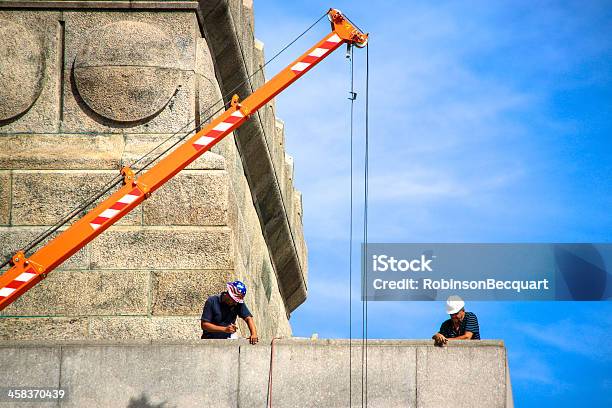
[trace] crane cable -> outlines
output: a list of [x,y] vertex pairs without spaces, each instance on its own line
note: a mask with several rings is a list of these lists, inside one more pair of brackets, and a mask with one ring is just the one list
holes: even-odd
[[[368,359],[367,353],[368,339],[367,323],[368,317],[368,305],[366,289],[367,283],[367,275],[366,260],[368,244],[368,216],[369,162],[369,41],[366,47],[365,106],[365,122],[364,179],[363,233],[362,272],[361,282],[362,310],[362,336],[361,359],[361,407],[367,407]],[[350,209],[349,244],[349,408],[352,404],[352,309],[353,241],[353,173],[354,111],[354,102],[357,96],[354,87],[354,69],[353,48],[349,46],[347,50],[347,57],[350,61],[349,71],[350,75],[350,89],[349,93],[350,107]]]
[[[367,284],[367,274],[366,259],[368,248],[368,200],[369,178],[369,40],[366,49],[366,71],[365,94],[365,143],[364,166],[364,198],[363,227],[363,254],[362,252],[363,278],[362,286],[364,293],[362,300],[364,306],[363,323],[363,335],[365,345],[363,354],[362,369],[362,379],[365,373],[365,387],[362,387],[362,395],[364,395],[365,407],[367,408],[368,402],[368,395],[367,391],[368,379],[368,357],[367,353],[368,341],[368,303],[366,290]],[[362,406],[364,402],[362,399]]]
[[352,404],[352,272],[353,266],[352,262],[353,232],[353,129],[354,105],[357,95],[354,91],[354,70],[353,47],[349,45],[349,49],[347,52],[347,56],[350,60],[350,89],[349,93],[350,107],[350,211],[349,242],[349,408]]
[[[222,110],[229,108],[229,100],[235,91],[251,80],[254,76],[260,72],[270,63],[283,53],[327,16],[327,11],[307,28],[250,75],[219,99],[200,112],[209,112],[219,103],[227,100],[215,112],[211,113],[202,121],[181,136],[171,145],[141,167],[135,172],[136,176],[149,167],[194,132],[199,131],[203,123],[206,123]],[[122,175],[118,175],[110,179],[106,184],[83,201],[71,210],[67,212],[54,224],[19,249],[28,256],[29,252],[71,220],[80,214],[83,214],[90,206],[98,201],[102,197],[119,185],[124,179]],[[193,119],[188,122],[166,139],[128,166],[131,168],[138,164],[162,146],[182,132],[196,121],[195,114]],[[0,266],[0,271],[12,261],[12,255],[4,256],[5,260]],[[230,78],[234,77],[238,74],[238,70]]]

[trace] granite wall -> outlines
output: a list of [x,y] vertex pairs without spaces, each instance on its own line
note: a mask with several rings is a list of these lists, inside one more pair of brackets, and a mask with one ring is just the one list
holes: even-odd
[[[178,131],[202,125],[232,95],[223,95],[264,64],[263,45],[253,38],[253,9],[249,1],[5,1],[0,4],[0,253],[7,257],[113,178],[122,166],[132,163]],[[303,235],[301,197],[293,186],[293,163],[284,148],[284,130],[271,102],[246,124],[202,156],[132,212],[64,263],[58,270],[3,311],[0,320],[0,339],[186,339],[199,337],[199,315],[206,296],[223,290],[226,280],[241,279],[248,285],[247,299],[263,339],[290,335],[289,314],[306,299],[307,257]],[[242,99],[265,80],[259,73],[237,91]],[[182,131],[161,148],[173,143]]]

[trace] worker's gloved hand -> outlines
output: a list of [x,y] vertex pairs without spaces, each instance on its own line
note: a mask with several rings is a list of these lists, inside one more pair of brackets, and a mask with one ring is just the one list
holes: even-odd
[[231,325],[226,326],[224,331],[227,333],[232,334],[236,332],[237,328],[238,327],[234,324],[229,324]]
[[250,345],[251,344],[253,345],[256,344],[259,340],[257,336],[252,334],[249,338]]
[[433,337],[436,346],[442,347],[447,344],[448,341],[442,334],[438,333]]

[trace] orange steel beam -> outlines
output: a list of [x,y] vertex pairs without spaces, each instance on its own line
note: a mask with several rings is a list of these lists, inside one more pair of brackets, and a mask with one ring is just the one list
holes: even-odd
[[345,42],[360,47],[366,46],[368,36],[357,28],[338,10],[330,9],[328,15],[333,31],[240,103],[236,95],[232,99],[231,107],[139,177],[136,177],[130,168],[122,168],[125,185],[51,241],[27,258],[23,252],[19,252],[12,257],[12,265],[0,278],[0,310],[2,310],[45,277],[63,262],[141,203],[153,192],[226,136],[245,122],[247,118],[303,75]]

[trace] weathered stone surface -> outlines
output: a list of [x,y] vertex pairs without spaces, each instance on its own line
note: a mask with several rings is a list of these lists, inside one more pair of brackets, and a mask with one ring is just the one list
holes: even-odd
[[[14,389],[27,388],[33,389],[40,388],[51,388],[56,389],[60,381],[61,351],[59,348],[47,347],[2,346],[0,343],[0,353],[2,353],[2,364],[0,364],[0,375],[3,379],[3,387],[10,387]],[[54,406],[56,402],[50,403],[37,402],[29,403],[27,402],[9,403],[3,395],[3,400],[0,404],[1,407],[14,406],[18,406],[34,407],[34,404],[43,407]]]
[[18,134],[14,135],[0,135],[0,169],[110,169],[118,171],[122,165],[120,161],[124,146],[124,141],[122,135],[72,135],[50,134]]
[[148,311],[149,271],[57,271],[48,275],[48,277],[2,311],[3,315],[37,316],[60,315],[73,316],[138,314],[145,315]]
[[233,252],[231,242],[230,228],[224,227],[147,227],[143,228],[125,227],[113,227],[102,234],[90,244],[91,250],[91,269],[229,269],[233,268]]
[[[12,205],[12,225],[52,225],[73,209],[98,191],[117,174],[109,171],[89,171],[85,172],[65,170],[50,170],[48,171],[17,171],[13,172]],[[137,207],[116,223],[120,225],[136,225],[141,223],[141,207]]]
[[76,340],[85,339],[87,335],[88,326],[85,318],[69,317],[70,318],[56,317],[38,317],[34,318],[26,317],[18,318],[0,318],[0,340],[31,340],[35,339],[58,340]]
[[3,40],[0,46],[0,132],[52,132],[58,129],[59,116],[58,95],[59,65],[58,67],[59,12],[46,11],[0,10],[0,36]]
[[42,91],[43,63],[43,54],[41,42],[35,33],[20,24],[0,18],[0,66],[0,122],[8,120],[27,111],[34,103]]
[[[4,358],[0,371],[15,384],[43,386],[48,384],[68,391],[69,397],[61,406],[91,407],[128,406],[166,406],[188,407],[195,406],[252,407],[265,406],[269,395],[268,380],[271,368],[273,390],[270,403],[275,407],[337,407],[360,406],[362,396],[361,343],[353,341],[352,348],[346,340],[323,340],[285,339],[275,340],[273,351],[269,344],[248,345],[246,340],[220,341],[214,340],[170,341],[141,339],[135,340],[66,342],[39,341],[13,341],[0,343]],[[431,341],[407,340],[370,340],[368,344],[368,407],[422,407],[421,401],[437,395],[444,389],[454,389],[448,379],[440,388],[424,390],[416,376],[421,360],[416,358],[417,351],[439,353],[441,349],[434,349]],[[492,396],[476,382],[460,383],[462,392],[471,399],[469,406],[512,407],[512,398],[505,399],[510,389],[510,377],[496,379],[501,383]],[[448,348],[471,349],[477,361],[500,357],[481,352],[491,347],[504,348],[497,342],[489,341],[471,345],[455,344]],[[446,369],[442,365],[430,375],[446,379]],[[506,403],[488,405],[492,399]],[[349,362],[349,353],[352,349],[352,372]],[[470,360],[462,360],[463,365],[471,365]],[[449,406],[447,399],[438,406]],[[53,383],[44,382],[44,378],[57,381]],[[41,378],[41,383],[27,382]],[[503,357],[498,363],[505,366]]]
[[298,254],[301,264],[304,265],[303,271],[306,283],[308,280],[308,252],[304,236],[303,223],[303,213],[302,196],[301,192],[294,190],[293,201],[294,211],[292,231]]
[[228,186],[227,173],[223,171],[199,171],[185,170],[169,181],[144,202],[143,213],[143,221],[145,225],[207,225],[214,226],[227,225]]
[[[477,347],[417,348],[417,381],[419,388],[417,406],[426,408],[442,406],[452,399],[457,406],[466,406],[474,403],[474,393],[457,393],[456,389],[478,389],[478,407],[504,407],[506,402],[505,389],[506,380],[505,353],[504,347],[490,347]],[[454,384],[450,388],[448,384]]]
[[[90,108],[100,116],[121,122],[134,122],[153,117],[163,109],[178,89],[179,72],[168,68],[128,66],[104,66],[102,67],[75,67],[74,72],[75,82],[80,96]],[[153,88],[152,83],[157,83]]]
[[208,297],[226,290],[225,283],[231,280],[233,270],[198,270],[190,271],[154,271],[152,277],[152,315],[199,315],[205,302]]
[[155,26],[142,22],[122,20],[98,28],[80,50],[74,64],[74,79],[80,95],[88,106],[99,115],[121,122],[132,122],[150,117],[159,112],[168,102],[177,88],[178,74],[177,69],[178,53],[171,39]]
[[[17,251],[22,248],[47,229],[43,227],[0,227],[0,246],[3,256],[11,256]],[[89,248],[86,246],[66,260],[63,264],[58,267],[61,269],[69,269],[73,270],[80,269],[87,269],[89,266]],[[52,236],[43,242],[43,244],[51,240]],[[66,230],[63,227],[60,231]]]
[[133,316],[117,317],[93,317],[89,318],[89,338],[94,339],[117,340],[138,338],[139,339],[199,339],[201,335],[200,320],[200,315],[198,312],[197,316],[187,317],[137,317]]
[[[171,134],[129,134],[125,136],[125,149],[122,156],[122,166],[133,166],[135,168],[140,168],[146,163],[154,158],[177,141],[178,136],[170,138]],[[221,170],[225,169],[225,160],[223,156],[209,151],[204,154],[187,166],[186,170]],[[143,156],[147,156],[140,161]],[[166,153],[162,158],[168,155]]]
[[[193,69],[195,62],[195,39],[197,35],[197,25],[194,13],[180,11],[159,13],[142,11],[126,13],[73,11],[64,13],[66,24],[66,57],[64,93],[64,122],[61,129],[68,132],[117,132],[124,127],[134,132],[175,132],[194,118],[195,82]],[[85,62],[78,53],[84,43],[92,44]],[[149,52],[138,40],[142,36],[148,38],[142,40],[154,48],[154,52]],[[126,38],[116,39],[117,31],[134,33]],[[107,27],[99,38],[96,34],[99,27]],[[100,80],[99,75],[104,75],[104,81]],[[116,47],[117,40],[122,46]],[[82,89],[82,85],[86,85],[87,90]]]
[[207,43],[205,38],[196,38],[196,54],[195,65],[194,69],[197,74],[202,76],[206,78],[210,81],[215,81],[216,83],[216,78],[214,70],[214,63]]
[[[349,391],[349,356],[350,349],[346,340],[329,340],[313,341],[292,339],[275,341],[273,377],[274,390],[272,405],[281,407],[302,406],[314,407],[318,406],[341,407],[361,404],[361,350],[358,344],[354,344],[352,350],[352,394]],[[393,406],[412,407],[416,406],[416,385],[415,381],[416,361],[415,347],[387,342],[391,344],[373,344],[368,346],[368,407],[386,407]],[[265,405],[269,366],[270,346],[242,347],[240,355],[240,406],[252,406]],[[353,398],[352,403],[349,399],[351,394]]]
[[9,224],[10,220],[10,209],[11,187],[11,173],[8,171],[0,171],[0,224]]
[[197,110],[199,113],[200,122],[203,126],[224,112],[224,109],[222,109],[224,101],[223,101],[220,90],[216,81],[210,79],[204,76],[197,74]]
[[[161,112],[152,116],[132,122],[121,122],[102,116],[93,111],[82,98],[72,80],[65,82],[64,117],[61,128],[63,132],[70,133],[95,132],[104,133],[120,133],[127,129],[134,133],[152,132],[161,133],[172,133],[178,131],[194,119],[194,105],[195,81],[193,73],[182,71],[176,71],[177,81],[176,90]],[[150,86],[160,81],[164,81],[164,77],[155,76],[150,78]],[[66,70],[66,76],[70,78],[70,72]]]
[[[62,403],[63,407],[210,407],[236,407],[236,390],[238,386],[238,348],[229,349],[220,345],[209,344],[205,347],[192,345],[105,346],[91,347],[66,347],[63,351],[61,379],[61,385],[71,391],[70,398]],[[100,392],[100,381],[104,381],[104,387],[108,392]]]
[[[92,11],[80,10],[70,10],[63,13],[66,24],[66,64],[65,69],[70,69],[81,50],[81,46],[97,35],[99,28],[117,24],[123,32],[128,31],[130,36],[142,36],[143,45],[154,47],[152,52],[150,56],[145,46],[141,51],[136,49],[124,39],[118,39],[112,32],[108,32],[101,38],[96,46],[99,51],[98,56],[92,54],[92,61],[104,61],[109,60],[102,47],[116,45],[117,41],[121,41],[122,47],[113,47],[113,59],[123,64],[127,63],[146,66],[163,66],[167,65],[182,70],[193,70],[195,62],[195,48],[196,38],[200,36],[196,15],[192,12],[179,10],[161,12],[141,10],[136,11],[122,12],[99,10]],[[146,39],[142,34],[137,32],[142,27],[155,33],[156,38]],[[160,33],[171,40],[167,45],[171,50],[159,49],[165,46],[159,39]],[[129,25],[124,24],[129,21]]]

